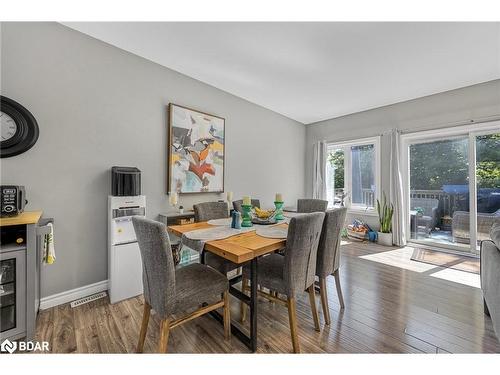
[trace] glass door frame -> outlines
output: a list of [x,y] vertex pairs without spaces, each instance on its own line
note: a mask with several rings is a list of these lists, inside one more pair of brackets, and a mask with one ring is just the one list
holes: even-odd
[[[409,244],[414,243],[430,247],[467,254],[477,255],[477,190],[476,167],[476,136],[491,134],[500,132],[500,121],[496,121],[477,123],[473,124],[409,133],[401,135],[401,153],[400,158],[401,162],[402,174],[404,204],[403,211],[405,236]],[[451,139],[460,137],[468,138],[468,158],[469,166],[468,170],[469,178],[469,214],[470,218],[469,225],[470,237],[469,252],[463,250],[467,247],[450,244],[434,243],[411,238],[409,209],[410,195],[410,160],[409,153],[411,144],[432,142]]]

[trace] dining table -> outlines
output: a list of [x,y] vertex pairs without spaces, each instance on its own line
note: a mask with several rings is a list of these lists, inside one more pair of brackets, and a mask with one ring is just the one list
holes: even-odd
[[[250,270],[250,297],[234,286],[241,281],[243,275],[238,275],[229,279],[229,292],[236,298],[249,306],[250,316],[250,325],[249,334],[245,333],[243,329],[232,321],[231,324],[231,333],[247,346],[254,353],[257,348],[257,319],[258,313],[257,302],[258,296],[257,283],[258,258],[284,248],[286,244],[286,238],[270,238],[259,235],[256,230],[252,230],[252,228],[245,228],[245,231],[222,239],[211,240],[205,241],[200,256],[200,262],[204,264],[204,255],[206,251],[213,253],[239,266],[249,266]],[[180,237],[189,232],[211,228],[217,228],[208,222],[198,222],[190,224],[168,226],[168,230],[173,234]],[[212,311],[211,315],[215,318],[222,324],[223,320],[221,315],[216,311]],[[288,224],[285,222],[274,225],[277,227],[287,228]]]

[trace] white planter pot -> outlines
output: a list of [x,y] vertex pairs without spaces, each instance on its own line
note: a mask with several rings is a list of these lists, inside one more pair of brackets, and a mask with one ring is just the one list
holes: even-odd
[[378,243],[385,246],[391,246],[393,245],[392,240],[392,233],[386,233],[378,232]]

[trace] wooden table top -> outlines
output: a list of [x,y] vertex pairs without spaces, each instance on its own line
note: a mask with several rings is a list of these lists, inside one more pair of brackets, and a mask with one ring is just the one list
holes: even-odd
[[26,211],[18,215],[10,217],[6,217],[0,218],[0,226],[22,225],[33,224],[37,223],[42,215],[42,211]]
[[[205,244],[205,250],[209,251],[222,257],[234,263],[239,264],[244,263],[256,257],[264,255],[285,247],[286,243],[286,239],[274,239],[258,236],[255,231],[250,231],[244,233],[219,240],[207,241]],[[211,225],[206,222],[200,222],[191,224],[169,226],[168,229],[175,235],[180,236],[187,232],[199,229],[203,229],[216,226]],[[289,224],[283,223],[278,226],[286,226]]]

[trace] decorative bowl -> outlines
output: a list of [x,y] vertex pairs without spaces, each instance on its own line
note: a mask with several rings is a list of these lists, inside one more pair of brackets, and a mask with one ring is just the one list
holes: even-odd
[[265,219],[262,219],[257,217],[253,217],[252,219],[252,223],[254,224],[265,225],[276,224],[277,222],[275,218],[273,217]]

